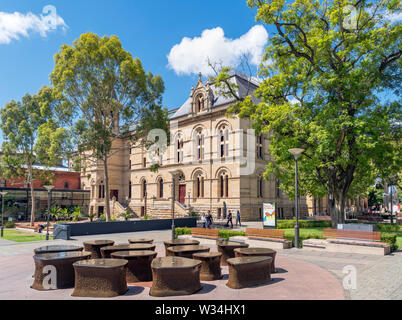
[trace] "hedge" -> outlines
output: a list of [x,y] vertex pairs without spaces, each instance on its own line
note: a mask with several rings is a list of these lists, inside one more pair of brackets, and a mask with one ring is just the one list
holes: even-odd
[[[219,230],[218,238],[223,238],[227,240],[229,240],[230,237],[235,236],[245,236],[245,232],[239,231],[225,230],[221,229],[223,230]],[[183,228],[175,228],[175,238],[177,239],[179,235],[182,235],[191,234],[191,228],[187,228],[185,227]]]
[[381,235],[381,239],[384,243],[385,242],[389,243],[391,252],[395,251],[398,249],[398,245],[396,244],[397,238],[397,234],[395,233],[382,233]]
[[379,231],[393,231],[397,232],[401,230],[401,226],[397,224],[383,223],[377,223],[376,226],[376,230]]
[[[312,228],[323,227],[323,228],[332,226],[331,221],[323,221],[303,220],[299,220],[299,228]],[[296,221],[294,220],[278,220],[277,223],[277,229],[290,229],[295,227]]]

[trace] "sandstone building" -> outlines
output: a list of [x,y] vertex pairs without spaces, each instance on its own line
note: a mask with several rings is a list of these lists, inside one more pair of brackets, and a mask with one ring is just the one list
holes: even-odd
[[[228,108],[235,101],[219,93],[213,85],[202,82],[201,77],[195,87],[191,89],[190,95],[183,105],[170,113],[170,144],[166,150],[155,148],[148,150],[125,139],[116,139],[113,144],[113,156],[108,160],[109,172],[109,181],[112,215],[129,207],[139,216],[147,215],[154,218],[171,217],[173,209],[176,216],[185,216],[192,212],[203,213],[210,209],[215,218],[222,218],[225,210],[231,210],[233,215],[240,209],[242,220],[260,220],[262,216],[262,203],[267,202],[276,202],[278,218],[294,217],[294,203],[279,189],[279,182],[272,178],[266,181],[263,177],[266,164],[273,160],[268,152],[269,140],[266,134],[256,136],[250,128],[250,120],[235,118],[229,118],[225,115]],[[90,212],[103,213],[105,193],[103,165],[88,167],[81,175],[82,189],[91,190]],[[300,215],[325,213],[326,203],[320,200],[300,198]],[[230,78],[237,86],[237,95],[242,96],[249,95],[259,84],[236,73]],[[160,165],[158,172],[152,172],[149,167],[156,162]]]

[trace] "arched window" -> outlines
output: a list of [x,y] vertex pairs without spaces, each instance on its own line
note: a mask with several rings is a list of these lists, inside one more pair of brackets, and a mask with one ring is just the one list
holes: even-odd
[[219,138],[220,152],[220,156],[221,158],[229,155],[229,131],[226,125],[224,125],[220,127],[219,132]]
[[105,184],[104,186],[103,181],[101,181],[98,187],[98,198],[100,199],[104,199],[105,197]]
[[219,176],[218,181],[218,197],[222,198],[226,198],[228,197],[228,193],[229,187],[228,188],[229,183],[229,179],[228,175],[226,171],[222,171]]
[[205,180],[203,175],[202,172],[198,172],[195,176],[194,185],[194,194],[195,198],[203,198],[204,196],[204,182]]
[[261,175],[260,174],[257,178],[257,197],[262,198],[263,196],[263,176]]
[[147,182],[144,178],[144,180],[142,180],[141,187],[141,197],[144,198],[146,197],[147,191]]
[[164,183],[163,178],[159,178],[158,181],[158,198],[163,198],[164,191],[163,190]]
[[183,144],[184,146],[183,137],[180,135],[179,135],[176,140],[175,146],[176,150],[176,162],[178,163],[182,163],[183,161]]
[[205,104],[202,94],[198,95],[195,102],[196,104],[196,113],[198,113],[204,110],[204,102]]
[[199,161],[204,159],[204,147],[205,141],[204,134],[202,130],[203,129],[198,129],[195,133],[194,141],[195,143],[194,148],[195,156],[195,160],[197,160]]
[[257,158],[260,159],[264,159],[263,148],[263,135],[261,134],[257,136],[257,142],[256,146]]

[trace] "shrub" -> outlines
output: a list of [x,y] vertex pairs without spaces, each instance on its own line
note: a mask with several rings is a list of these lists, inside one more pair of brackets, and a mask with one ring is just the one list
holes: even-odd
[[224,230],[220,230],[218,235],[219,237],[224,239],[229,240],[230,237],[235,236],[245,236],[245,232],[239,231]]
[[94,214],[96,213],[90,213],[89,212],[88,217],[90,220],[90,222],[94,222],[93,221],[96,215]]
[[382,233],[381,236],[381,240],[384,242],[389,243],[391,252],[395,251],[398,249],[398,245],[396,244],[397,238],[397,234],[395,233]]
[[179,235],[191,234],[191,228],[184,227],[182,228],[175,228],[175,239],[177,239]]
[[15,228],[16,226],[15,222],[11,221],[9,221],[5,223],[5,228]]
[[190,217],[198,217],[199,215],[197,212],[191,211],[189,214]]
[[376,226],[376,230],[379,231],[393,231],[397,232],[401,230],[401,226],[395,223],[394,224],[386,223],[377,223]]
[[[299,228],[304,228],[331,227],[331,221],[321,221],[303,220],[299,220]],[[294,220],[278,220],[277,223],[277,229],[290,229],[295,227],[296,221]]]
[[129,219],[134,217],[135,216],[131,211],[127,210],[119,214],[119,217],[123,218],[126,221],[130,220]]
[[[300,232],[299,235],[299,245],[300,249],[302,247],[302,243],[304,240],[311,239],[321,239],[324,237],[321,235],[316,233],[306,232]],[[295,246],[295,237],[294,233],[285,234],[287,233],[284,234],[284,238],[292,242],[292,246],[296,247]]]
[[148,220],[149,219],[149,215],[147,214],[145,214],[143,218],[143,220]]

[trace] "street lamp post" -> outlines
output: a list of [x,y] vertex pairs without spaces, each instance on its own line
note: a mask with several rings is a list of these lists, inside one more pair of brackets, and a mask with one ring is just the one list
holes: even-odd
[[1,228],[1,237],[3,237],[4,223],[4,199],[5,195],[9,192],[3,191],[1,192],[0,193],[2,197],[2,211]]
[[391,210],[391,216],[390,221],[392,225],[393,223],[393,196],[392,183],[390,186],[390,194]]
[[298,148],[294,148],[287,150],[294,156],[295,160],[295,213],[296,217],[295,232],[295,244],[296,248],[299,248],[299,227],[298,223],[299,213],[298,192],[298,159],[301,154],[306,150]]
[[47,227],[46,240],[49,240],[49,229],[50,207],[50,200],[51,192],[54,187],[55,186],[49,185],[45,185],[47,186],[43,186],[47,189],[48,193],[48,205],[47,222]]

